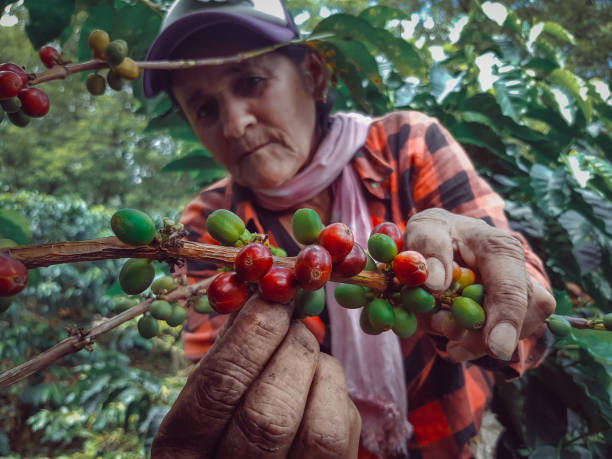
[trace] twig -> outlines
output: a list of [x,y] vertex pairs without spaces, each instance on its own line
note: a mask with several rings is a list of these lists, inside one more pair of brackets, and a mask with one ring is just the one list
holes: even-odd
[[[69,354],[77,352],[84,348],[88,348],[99,336],[140,315],[147,311],[154,298],[150,298],[86,331],[80,332],[67,338],[30,360],[0,374],[0,388],[4,388],[24,379]],[[197,294],[199,290],[207,287],[211,280],[210,278],[188,286],[180,287],[163,297],[168,301],[174,301],[188,298]]]
[[149,0],[140,0],[141,4],[142,3],[153,11],[161,16],[163,16],[163,10],[161,6],[162,5],[155,4],[153,3]]

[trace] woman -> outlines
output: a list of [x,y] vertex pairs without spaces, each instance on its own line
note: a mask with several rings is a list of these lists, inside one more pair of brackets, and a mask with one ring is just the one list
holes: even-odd
[[[546,345],[543,321],[555,308],[543,266],[520,235],[511,234],[503,212],[503,202],[477,174],[461,147],[436,120],[417,112],[396,112],[376,120],[357,114],[328,115],[326,70],[319,54],[304,48],[290,46],[243,62],[169,72],[144,72],[145,95],[168,91],[205,147],[230,172],[230,177],[207,188],[186,208],[182,218],[192,240],[206,241],[205,217],[216,208],[229,208],[241,216],[252,231],[265,232],[292,256],[300,249],[290,234],[290,220],[295,209],[308,206],[318,211],[324,223],[341,220],[352,227],[358,241],[364,243],[374,223],[391,219],[405,229],[404,246],[425,254],[430,272],[426,286],[439,291],[450,286],[454,253],[479,272],[485,285],[487,322],[482,330],[449,337],[444,336],[445,311],[419,319],[419,332],[400,342],[391,332],[371,337],[360,332],[355,313],[338,307],[328,293],[328,340],[321,343],[300,323],[291,322],[291,307],[281,307],[254,296],[240,312],[229,317],[190,315],[185,336],[188,357],[199,361],[175,405],[163,421],[153,446],[153,457],[367,457],[371,452],[382,456],[469,457],[469,440],[477,433],[483,409],[490,398],[494,369],[507,377],[515,377],[544,358]],[[281,1],[213,2],[178,0],[169,12],[160,33],[149,50],[148,59],[189,59],[228,55],[294,39],[298,33]],[[189,263],[187,275],[196,279],[214,275],[214,267],[201,263]]]

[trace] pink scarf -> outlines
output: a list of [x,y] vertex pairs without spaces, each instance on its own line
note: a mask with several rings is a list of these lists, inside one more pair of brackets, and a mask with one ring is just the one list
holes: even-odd
[[[407,441],[412,433],[412,427],[407,420],[407,400],[402,355],[398,337],[390,331],[374,336],[362,333],[359,323],[360,309],[352,310],[343,308],[335,301],[333,292],[337,283],[328,282],[326,286],[327,305],[330,318],[332,354],[340,361],[345,371],[349,393],[360,412],[362,419],[361,441],[363,446],[371,452],[381,454],[405,454]],[[303,170],[282,187],[269,190],[252,190],[259,204],[270,210],[285,210],[306,201],[331,185],[334,197],[332,212],[332,221],[342,221],[350,227],[355,236],[355,240],[365,248],[372,228],[371,220],[361,184],[354,169],[350,163],[356,152],[365,144],[372,119],[356,113],[336,113],[330,130],[321,143],[311,163]]]

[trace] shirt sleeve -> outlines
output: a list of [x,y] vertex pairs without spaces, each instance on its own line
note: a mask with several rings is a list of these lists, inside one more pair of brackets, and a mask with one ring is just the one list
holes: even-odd
[[[525,238],[519,233],[512,231],[504,212],[504,201],[476,171],[471,161],[463,148],[443,126],[434,118],[419,113],[417,120],[412,122],[411,129],[420,132],[411,132],[410,138],[412,143],[408,143],[409,154],[404,156],[401,160],[409,162],[399,166],[401,170],[410,170],[412,193],[416,211],[434,207],[441,207],[452,212],[483,220],[489,224],[508,232],[520,242],[524,250],[526,262],[526,270],[533,280],[551,291],[550,283],[542,262],[533,251]],[[507,367],[505,372],[508,377],[521,376],[525,370],[540,363],[546,355],[548,346],[546,337],[541,335],[546,332],[543,327],[541,332],[525,339],[521,340],[511,363],[486,359],[479,363],[492,370]]]

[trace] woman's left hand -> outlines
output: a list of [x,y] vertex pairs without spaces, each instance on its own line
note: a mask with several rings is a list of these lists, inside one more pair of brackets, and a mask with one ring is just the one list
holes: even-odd
[[449,311],[443,310],[433,315],[420,318],[432,332],[448,336],[447,352],[450,359],[456,361],[472,360],[488,354],[501,360],[510,360],[517,346],[518,340],[529,336],[546,325],[544,321],[555,309],[555,298],[541,285],[531,279],[527,272],[524,251],[520,242],[509,233],[491,226],[481,220],[452,213],[440,208],[432,208],[415,214],[407,223],[404,239],[404,250],[417,250],[426,257],[430,275],[425,286],[431,290],[446,290],[452,282],[453,260],[454,254],[458,253],[466,266],[478,271],[485,291],[484,306],[486,321],[482,330],[451,333],[446,326]]

